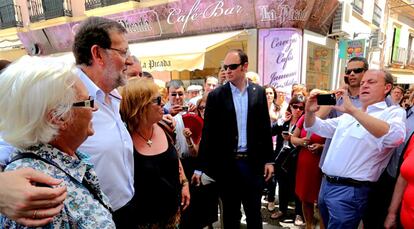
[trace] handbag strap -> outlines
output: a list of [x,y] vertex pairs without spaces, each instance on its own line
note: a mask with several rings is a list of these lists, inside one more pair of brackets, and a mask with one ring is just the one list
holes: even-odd
[[109,210],[112,215],[113,211],[110,206],[104,203],[104,201],[99,196],[89,183],[84,179],[83,178],[82,183],[81,183],[75,178],[73,176],[63,169],[56,163],[52,161],[49,161],[43,158],[36,154],[28,152],[22,152],[24,153],[20,153],[15,156],[10,160],[9,164],[15,161],[25,158],[29,158],[42,161],[47,164],[48,164],[52,165],[66,174],[70,179],[76,183],[81,184],[93,195],[94,199],[98,200],[100,204],[108,210]]

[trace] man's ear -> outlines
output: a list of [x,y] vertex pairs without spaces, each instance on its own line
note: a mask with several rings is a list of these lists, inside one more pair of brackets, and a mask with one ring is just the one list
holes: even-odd
[[91,52],[92,60],[98,64],[98,65],[103,66],[104,64],[102,53],[102,48],[99,48],[101,47],[97,45],[93,45],[90,50]]
[[385,85],[385,95],[389,94],[391,91],[393,87],[393,85],[389,83]]

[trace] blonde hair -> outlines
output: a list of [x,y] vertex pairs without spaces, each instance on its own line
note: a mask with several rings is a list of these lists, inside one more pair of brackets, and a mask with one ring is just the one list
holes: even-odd
[[0,78],[0,130],[5,141],[18,148],[23,149],[36,144],[43,143],[48,143],[58,134],[59,126],[51,122],[51,119],[57,119],[70,116],[71,107],[76,98],[73,86],[76,80],[76,76],[72,65],[67,64],[56,58],[48,57],[36,57],[24,56],[12,64],[1,73]]
[[130,133],[142,123],[147,121],[146,118],[149,114],[148,106],[152,101],[154,95],[158,94],[158,86],[151,79],[145,78],[134,78],[129,80],[127,84],[123,88],[122,93],[121,91],[122,98],[120,106],[120,112],[122,120],[125,122]]

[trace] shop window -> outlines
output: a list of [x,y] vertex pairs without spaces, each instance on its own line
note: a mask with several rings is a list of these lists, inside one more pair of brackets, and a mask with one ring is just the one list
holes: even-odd
[[391,63],[393,64],[404,65],[406,61],[407,55],[407,49],[400,47],[400,28],[396,28],[398,27],[394,28],[393,40],[391,58]]
[[364,0],[354,0],[352,4],[353,5],[353,9],[357,12],[361,14],[363,14],[363,10]]
[[414,67],[414,45],[413,41],[414,43],[414,38],[412,34],[410,34],[409,37],[408,47],[407,51],[408,49],[407,58],[407,65],[411,65],[409,66]]
[[308,51],[306,77],[306,85],[309,91],[315,88],[326,90],[330,90],[331,82],[332,78],[331,77],[333,69],[333,60],[334,50],[325,46],[321,46],[311,42],[308,42]]

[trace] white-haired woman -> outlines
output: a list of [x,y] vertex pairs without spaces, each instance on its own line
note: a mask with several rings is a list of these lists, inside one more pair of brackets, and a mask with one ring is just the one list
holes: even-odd
[[[94,131],[91,122],[93,112],[97,110],[94,106],[94,100],[90,97],[84,85],[74,73],[72,67],[52,58],[24,57],[8,67],[0,76],[0,109],[2,113],[0,121],[0,130],[5,140],[17,149],[11,156],[11,162],[6,166],[5,172],[27,167],[38,170],[52,177],[63,180],[60,185],[67,187],[67,197],[63,204],[62,211],[44,228],[115,228],[107,199],[101,191],[93,166],[88,161],[88,155],[76,150]],[[25,228],[15,221],[0,214],[0,228]],[[42,217],[37,210],[33,210],[32,218]],[[48,186],[36,182],[35,186]]]

